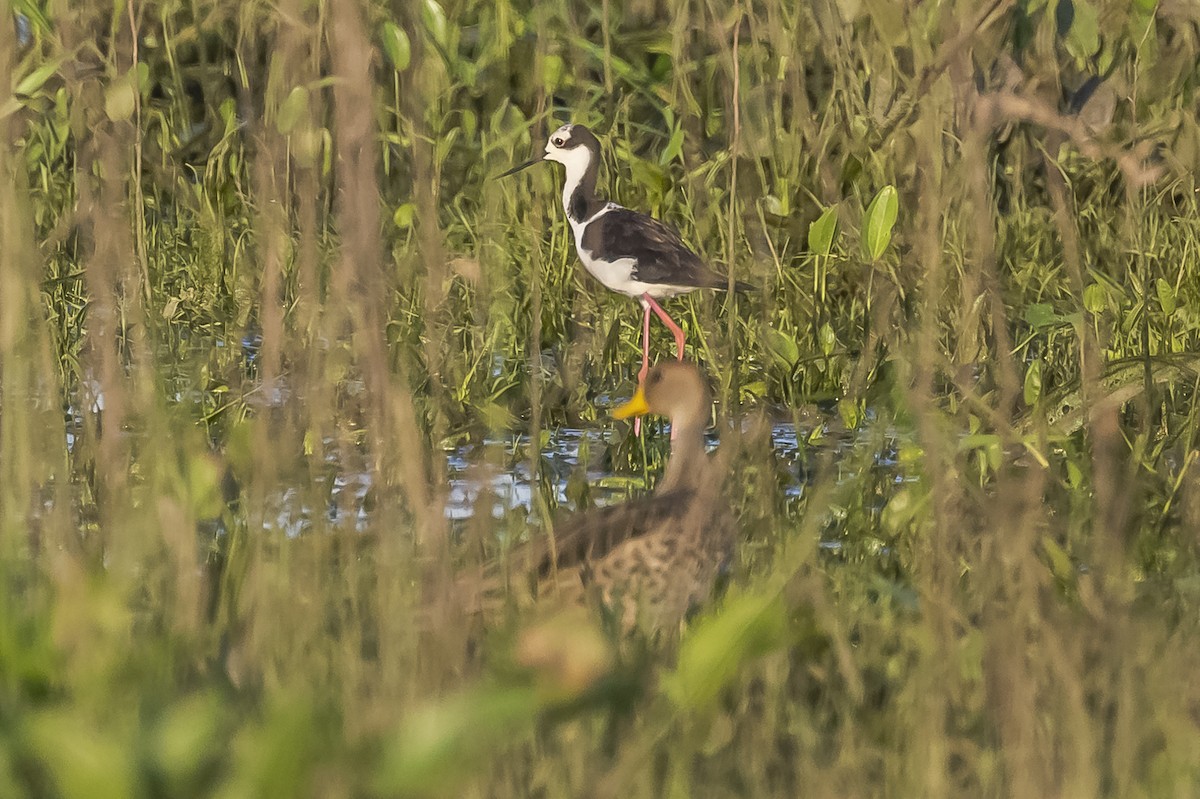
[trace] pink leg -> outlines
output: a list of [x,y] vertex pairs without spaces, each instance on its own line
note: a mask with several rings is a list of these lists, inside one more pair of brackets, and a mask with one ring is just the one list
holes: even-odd
[[638,374],[638,384],[642,385],[645,379],[649,366],[649,332],[651,308],[649,304],[643,301],[644,314],[643,325],[642,350],[642,363],[641,368]]
[[[642,348],[642,363],[641,368],[638,374],[638,386],[643,386],[649,367],[649,330],[651,309],[649,304],[644,301],[642,303],[644,310]],[[640,435],[641,427],[641,417],[639,416],[634,418],[634,432],[635,436]]]
[[674,336],[677,349],[677,359],[681,362],[684,358],[684,348],[685,336],[681,327],[674,322],[660,305],[647,293],[642,296],[644,305],[649,309],[653,309],[655,313],[666,326],[670,329]]
[[[684,351],[685,337],[682,328],[673,321],[666,312],[647,292],[643,297],[643,303],[646,308],[645,330],[646,351],[643,358],[648,358],[648,335],[649,313],[651,308],[664,324],[670,329],[674,336],[677,350],[677,360],[681,362],[684,360]],[[676,428],[672,426],[670,436],[671,441],[675,440]]]

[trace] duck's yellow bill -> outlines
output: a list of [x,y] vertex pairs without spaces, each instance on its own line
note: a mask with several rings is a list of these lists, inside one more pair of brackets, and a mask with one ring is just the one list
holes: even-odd
[[628,401],[612,411],[612,416],[619,420],[623,420],[633,416],[640,416],[649,412],[649,407],[646,400],[643,388],[639,385],[633,397]]

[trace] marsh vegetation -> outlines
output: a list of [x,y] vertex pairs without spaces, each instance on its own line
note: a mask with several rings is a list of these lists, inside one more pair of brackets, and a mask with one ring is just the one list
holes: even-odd
[[[0,1],[0,185],[0,795],[49,797],[626,796],[1193,796],[1200,792],[1200,403],[1200,210],[1198,206],[1200,13],[1169,0],[990,0],[984,3],[415,0],[411,2],[152,0],[114,2]],[[718,399],[711,435],[732,462],[725,493],[738,521],[737,556],[722,591],[676,633],[624,636],[596,619],[540,622],[518,606],[482,622],[454,608],[455,576],[552,529],[557,514],[643,494],[661,474],[669,436],[654,422],[639,437],[607,411],[633,392],[641,339],[637,306],[585,278],[561,213],[556,166],[495,182],[566,120],[588,124],[605,142],[607,195],[671,223],[716,269],[757,286],[748,295],[694,294],[669,304]],[[657,326],[654,353],[669,358],[672,342]]]

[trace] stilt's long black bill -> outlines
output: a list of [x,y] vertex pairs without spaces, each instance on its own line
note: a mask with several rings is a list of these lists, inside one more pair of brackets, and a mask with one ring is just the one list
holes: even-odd
[[539,157],[522,164],[496,176],[497,179],[509,176],[536,164],[540,163],[544,160]]

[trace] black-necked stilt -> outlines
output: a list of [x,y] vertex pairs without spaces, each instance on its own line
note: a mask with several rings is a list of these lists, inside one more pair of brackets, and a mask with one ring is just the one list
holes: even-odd
[[[577,252],[587,271],[609,289],[639,299],[643,307],[642,365],[638,375],[639,384],[643,384],[649,367],[649,327],[651,310],[674,334],[678,360],[683,360],[685,335],[682,328],[673,321],[657,301],[702,288],[725,289],[728,285],[726,278],[709,268],[700,257],[685,245],[677,232],[666,224],[647,215],[630,210],[596,195],[597,172],[601,158],[600,142],[587,127],[576,124],[565,124],[549,136],[544,154],[499,175],[505,177],[544,161],[553,161],[565,165],[566,173],[562,197],[564,209],[573,233]],[[751,285],[738,281],[734,287],[741,291],[751,290]]]

